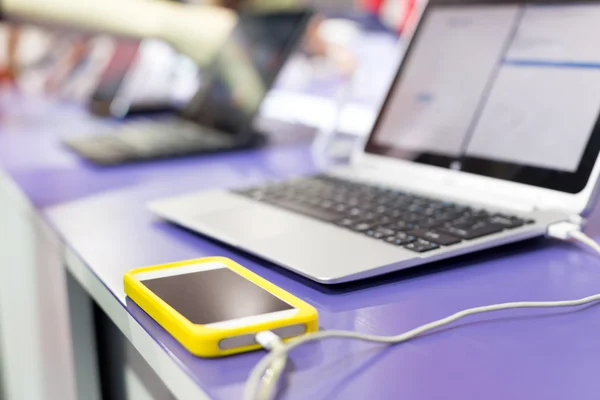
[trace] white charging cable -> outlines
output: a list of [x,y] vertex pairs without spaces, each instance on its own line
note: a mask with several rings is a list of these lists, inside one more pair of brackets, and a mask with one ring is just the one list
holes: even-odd
[[[279,380],[287,365],[287,355],[274,359],[262,374],[261,384],[255,393],[255,397],[259,399],[268,400],[274,399],[276,397]],[[280,337],[271,331],[264,331],[256,334],[256,340],[263,348],[272,352],[275,351],[282,351],[284,344]]]
[[[291,350],[305,343],[324,339],[335,338],[355,339],[370,342],[386,344],[399,344],[407,341],[471,315],[511,309],[531,308],[575,307],[600,301],[600,294],[575,300],[559,301],[525,302],[514,302],[477,307],[461,311],[444,318],[426,324],[396,336],[380,336],[347,331],[321,331],[301,336],[283,344],[276,335],[269,331],[259,333],[256,337],[257,341],[270,352],[261,359],[251,372],[247,381],[244,396],[245,400],[271,400],[276,396],[278,382],[286,366],[288,354]],[[548,236],[563,240],[575,240],[600,253],[600,246],[582,231],[579,225],[567,221],[550,226],[548,230]]]
[[583,245],[588,247],[598,253],[600,253],[600,245],[587,235],[581,231],[581,227],[575,223],[567,222],[559,222],[548,227],[548,236],[554,238],[567,241],[569,240],[573,240]]

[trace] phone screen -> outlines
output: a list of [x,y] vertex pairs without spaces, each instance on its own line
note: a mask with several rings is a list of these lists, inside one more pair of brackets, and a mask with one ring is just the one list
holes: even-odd
[[143,284],[174,309],[194,324],[209,324],[293,309],[290,305],[228,268],[218,268],[209,270],[143,280]]

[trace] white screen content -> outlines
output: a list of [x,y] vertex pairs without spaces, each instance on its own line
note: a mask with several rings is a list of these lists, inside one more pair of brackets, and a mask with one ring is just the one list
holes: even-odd
[[572,172],[576,171],[597,119],[600,108],[600,23],[600,5],[560,5],[438,6],[431,9],[419,32],[398,83],[382,117],[377,135],[378,143],[400,149],[455,157],[466,156]]
[[489,7],[485,6],[443,7],[434,9],[425,22],[416,41],[414,49],[405,67],[393,98],[380,126],[379,140],[384,143],[410,150],[431,152],[445,155],[458,156],[462,149],[466,133],[471,125],[490,77],[502,56],[503,48],[517,17],[518,6]]

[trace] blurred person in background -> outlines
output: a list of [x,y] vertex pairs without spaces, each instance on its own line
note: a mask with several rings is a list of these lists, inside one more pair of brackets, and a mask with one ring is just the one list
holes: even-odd
[[[237,20],[235,12],[229,9],[208,4],[183,4],[175,2],[155,0],[4,0],[1,4],[1,14],[3,18],[16,23],[27,22],[49,27],[69,28],[89,33],[98,33],[102,32],[129,38],[150,38],[166,41],[200,65],[204,65],[211,60],[231,31]],[[6,65],[0,76],[6,79],[14,78],[19,72],[16,57],[19,29],[18,25],[12,25],[8,33],[7,60]]]
[[19,28],[14,26],[8,28],[7,37],[6,56],[5,65],[0,68],[0,84],[6,83],[13,87],[16,80],[18,68],[17,55],[17,51],[19,42],[20,32]]

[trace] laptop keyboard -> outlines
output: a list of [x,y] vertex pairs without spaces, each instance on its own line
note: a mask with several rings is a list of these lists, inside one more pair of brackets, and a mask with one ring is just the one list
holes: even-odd
[[81,154],[100,164],[117,164],[130,161],[197,154],[234,149],[237,144],[233,136],[177,118],[170,118],[165,120],[147,121],[133,121],[117,128],[114,133],[78,138],[68,141],[67,144]]
[[126,125],[114,135],[107,135],[106,139],[118,142],[141,154],[148,153],[155,153],[173,151],[179,152],[184,151],[192,151],[224,147],[232,144],[231,137],[222,133],[185,121],[174,120],[158,121],[154,123],[140,124],[133,123]]
[[444,246],[449,246],[530,224],[535,221],[504,214],[494,213],[442,200],[429,198],[401,191],[345,180],[327,174],[234,192],[246,197],[263,202],[350,230],[384,242],[420,253],[431,251]]

